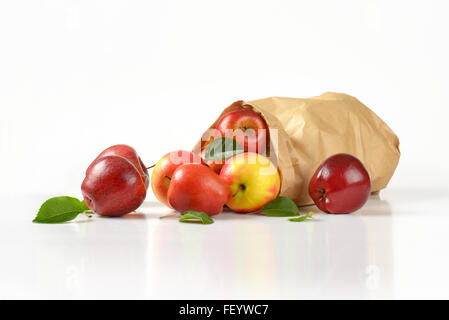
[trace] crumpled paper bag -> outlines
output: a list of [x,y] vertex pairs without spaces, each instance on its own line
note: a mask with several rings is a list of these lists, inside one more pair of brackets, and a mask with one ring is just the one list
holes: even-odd
[[[280,195],[289,197],[299,206],[312,205],[313,201],[308,194],[308,183],[319,165],[330,156],[339,153],[348,153],[354,155],[364,164],[370,175],[373,193],[386,187],[396,168],[400,156],[399,139],[386,123],[371,110],[354,97],[340,93],[328,92],[316,97],[306,98],[295,98],[273,97],[250,101],[237,101],[224,109],[210,128],[214,128],[221,116],[229,112],[243,108],[253,109],[262,115],[269,127],[272,146],[270,157],[276,161],[282,178]],[[193,150],[198,153],[202,146],[201,139],[195,146]],[[277,129],[277,134],[273,134],[273,129]]]

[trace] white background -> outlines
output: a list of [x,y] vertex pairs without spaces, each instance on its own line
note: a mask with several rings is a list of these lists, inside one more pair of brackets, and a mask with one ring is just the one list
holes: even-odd
[[[16,231],[24,233],[41,202],[50,196],[66,194],[78,197],[85,169],[101,150],[113,144],[126,143],[135,147],[148,166],[167,152],[178,149],[189,149],[222,109],[237,99],[249,100],[271,96],[306,97],[329,91],[343,92],[355,96],[379,115],[400,136],[402,156],[397,171],[386,191],[394,215],[396,207],[402,219],[392,226],[393,233],[385,245],[392,253],[391,292],[385,297],[449,297],[449,291],[438,280],[449,261],[445,251],[448,238],[444,236],[447,225],[444,214],[448,203],[448,138],[449,96],[448,1],[176,1],[2,1],[0,6],[0,191],[5,209],[1,210],[0,223],[6,231],[14,216],[20,215]],[[8,284],[12,297],[78,297],[76,292],[45,290],[41,287],[16,286],[14,275]],[[33,263],[20,259],[21,253],[2,244],[7,255],[18,263]],[[148,285],[139,297],[158,297],[157,286]],[[25,236],[25,243],[17,245],[18,238],[9,241],[23,250],[35,238]],[[32,225],[33,235],[41,239],[44,226]],[[418,277],[425,272],[433,273],[434,282]],[[109,297],[99,288],[96,297]],[[13,260],[6,271],[15,271]],[[284,297],[280,294],[262,297]],[[8,294],[0,291],[0,298]]]

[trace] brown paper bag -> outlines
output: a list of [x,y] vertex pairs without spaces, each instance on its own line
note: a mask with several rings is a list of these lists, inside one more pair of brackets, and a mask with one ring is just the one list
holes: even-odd
[[[214,128],[221,116],[229,112],[243,108],[250,108],[260,113],[269,126],[271,142],[274,147],[274,152],[282,179],[281,190],[281,195],[289,197],[299,206],[314,204],[308,193],[308,184],[315,171],[322,162],[330,156],[339,153],[348,153],[354,155],[364,164],[370,175],[373,193],[386,187],[394,172],[399,160],[400,155],[398,138],[395,134],[376,114],[354,97],[345,94],[328,92],[316,97],[306,98],[293,98],[273,97],[245,102],[241,101],[236,101],[224,110],[210,127]],[[194,146],[194,152],[201,149],[201,140]],[[277,136],[272,134],[277,128]]]

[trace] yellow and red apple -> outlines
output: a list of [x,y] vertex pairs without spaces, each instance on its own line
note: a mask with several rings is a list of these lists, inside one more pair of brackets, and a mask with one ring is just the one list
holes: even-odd
[[178,167],[184,164],[191,163],[201,164],[205,165],[201,157],[189,151],[178,150],[168,153],[161,158],[156,164],[153,170],[151,178],[151,186],[154,194],[158,200],[167,206],[171,207],[167,199],[167,195],[173,173]]
[[220,172],[220,177],[230,186],[231,196],[226,205],[236,212],[245,213],[258,211],[269,202],[274,199],[279,195],[281,184],[281,178],[277,167],[266,157],[257,153],[247,152],[235,155],[227,160]]

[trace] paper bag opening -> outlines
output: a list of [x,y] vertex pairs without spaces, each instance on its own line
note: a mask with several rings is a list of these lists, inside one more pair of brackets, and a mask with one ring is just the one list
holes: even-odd
[[[282,178],[280,195],[289,197],[299,206],[312,205],[313,201],[308,194],[308,183],[319,165],[329,157],[338,153],[348,153],[353,155],[361,161],[369,173],[373,192],[377,192],[386,187],[396,168],[400,158],[399,139],[383,120],[378,117],[373,111],[352,96],[340,93],[328,92],[316,97],[299,98],[271,97],[247,102],[240,100],[233,103],[222,111],[209,129],[214,129],[222,116],[227,113],[244,108],[249,108],[259,113],[266,120],[270,133],[270,147],[268,156],[278,167]],[[193,150],[197,153],[206,145],[202,138],[196,144]]]

